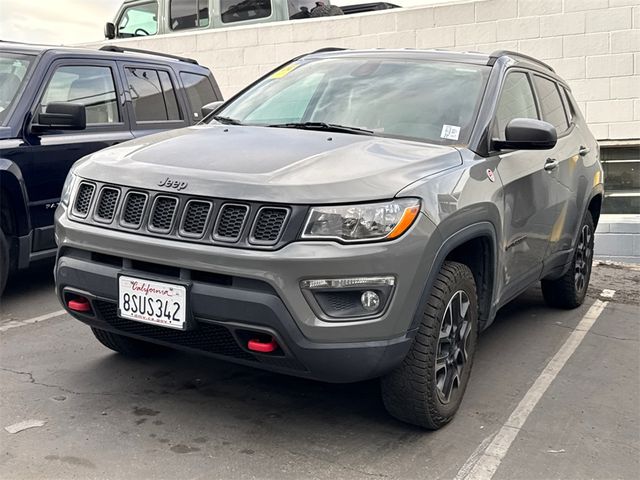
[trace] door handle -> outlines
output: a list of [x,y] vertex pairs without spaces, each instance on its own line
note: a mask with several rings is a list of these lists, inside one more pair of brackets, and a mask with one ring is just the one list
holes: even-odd
[[544,168],[547,171],[551,171],[558,167],[558,162],[556,159],[548,158],[545,163]]
[[587,147],[581,146],[578,153],[579,153],[580,156],[585,156],[589,153],[591,149]]

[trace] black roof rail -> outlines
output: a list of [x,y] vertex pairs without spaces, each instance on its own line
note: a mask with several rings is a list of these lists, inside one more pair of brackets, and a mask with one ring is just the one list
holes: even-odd
[[506,50],[499,50],[492,52],[489,56],[489,60],[486,64],[490,66],[494,65],[497,59],[503,56],[510,56],[520,58],[542,66],[546,68],[555,73],[555,70],[551,66],[546,63],[531,56],[524,54],[512,51]]
[[193,64],[199,65],[195,59],[174,55],[163,53],[147,50],[132,48],[124,47],[113,45],[104,45],[98,50],[105,51],[121,53],[129,53],[127,52],[146,54],[165,57],[168,58]]
[[328,52],[343,51],[348,50],[347,48],[339,47],[325,47],[314,51],[310,53],[312,54]]

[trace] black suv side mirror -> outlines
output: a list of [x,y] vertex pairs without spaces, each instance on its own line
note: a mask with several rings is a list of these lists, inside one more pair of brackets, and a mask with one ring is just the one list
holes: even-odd
[[36,122],[31,126],[35,131],[51,130],[82,130],[86,128],[86,110],[84,105],[66,102],[52,102],[46,105],[46,109],[44,113],[40,113],[36,115]]
[[511,119],[505,129],[505,140],[493,140],[493,147],[496,149],[509,149],[540,150],[551,149],[557,144],[557,133],[555,127],[547,122],[535,119],[521,118]]
[[106,39],[114,39],[116,36],[116,29],[115,24],[111,22],[107,22],[105,25],[104,30],[104,35]]
[[202,107],[201,110],[203,117],[203,118],[207,116],[219,108],[219,107],[225,102],[221,100],[219,101],[215,101],[207,104]]

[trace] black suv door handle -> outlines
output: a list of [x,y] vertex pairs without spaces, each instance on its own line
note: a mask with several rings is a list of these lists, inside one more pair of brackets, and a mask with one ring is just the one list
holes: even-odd
[[590,152],[590,148],[582,146],[581,146],[578,153],[579,153],[580,156],[585,156]]
[[556,159],[548,158],[547,158],[544,168],[547,171],[551,171],[558,167],[558,162]]

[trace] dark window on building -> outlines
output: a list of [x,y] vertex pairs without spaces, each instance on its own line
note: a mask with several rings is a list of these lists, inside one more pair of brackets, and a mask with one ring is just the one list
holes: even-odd
[[507,75],[501,92],[496,114],[494,127],[495,131],[494,136],[500,140],[505,140],[505,129],[510,120],[517,118],[528,118],[537,119],[538,117],[536,106],[530,83],[526,74],[522,72],[512,72]]
[[555,127],[559,135],[567,131],[569,126],[566,115],[563,103],[560,96],[556,83],[545,78],[535,75],[533,78],[542,111],[542,119]]
[[61,66],[56,69],[47,86],[41,101],[41,111],[44,112],[48,103],[55,102],[67,102],[85,105],[86,110],[86,120],[88,125],[95,124],[105,124],[116,123],[120,121],[115,86],[111,68],[96,66]]
[[217,99],[214,89],[208,77],[203,75],[196,74],[185,72],[180,73],[186,91],[191,108],[191,115],[196,122],[202,118],[202,114],[201,110],[204,105],[216,101]]
[[138,36],[156,35],[158,28],[158,3],[155,1],[151,2],[138,4],[128,7],[124,10],[117,24],[117,38],[126,38]]
[[209,17],[208,0],[170,0],[170,25],[172,30],[178,30],[205,27],[209,25]]
[[159,71],[150,69],[129,67],[125,69],[134,108],[136,122],[176,121],[181,119],[176,96],[169,74],[164,71]]
[[601,158],[604,171],[605,199],[603,203],[603,213],[612,214],[640,214],[640,146],[630,147],[601,147]]
[[245,21],[269,17],[272,11],[271,4],[271,0],[221,0],[221,18],[223,23],[228,23]]

